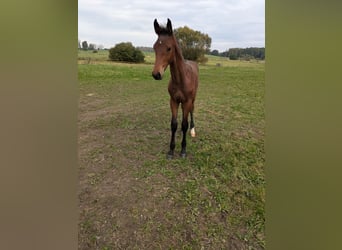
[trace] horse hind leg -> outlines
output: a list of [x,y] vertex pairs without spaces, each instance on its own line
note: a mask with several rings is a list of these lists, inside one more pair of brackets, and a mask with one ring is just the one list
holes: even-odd
[[178,124],[177,123],[177,116],[179,103],[176,102],[171,99],[170,100],[170,106],[172,114],[171,121],[171,136],[170,145],[170,149],[167,155],[168,160],[169,159],[172,159],[174,154],[175,144],[175,135],[177,128]]
[[196,136],[195,127],[193,116],[194,106],[193,104],[192,109],[190,112],[190,133],[191,137],[195,137]]

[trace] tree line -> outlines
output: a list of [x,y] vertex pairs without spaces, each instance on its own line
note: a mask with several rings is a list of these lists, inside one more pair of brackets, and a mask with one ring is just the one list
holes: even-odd
[[[217,50],[210,50],[212,40],[209,35],[192,29],[186,26],[175,29],[174,32],[178,43],[182,50],[183,56],[186,59],[204,63],[209,59],[204,56],[207,55],[212,55],[216,56],[227,57],[231,60],[248,60],[252,59],[263,60],[265,59],[265,48],[252,47],[246,48],[231,48],[221,53]],[[109,49],[109,59],[115,61],[138,62],[144,62],[144,57],[142,51],[149,52],[153,52],[153,48],[149,47],[134,47],[129,41],[124,43],[120,43]],[[84,41],[78,40],[78,49],[98,51],[95,50],[104,49],[103,45],[98,45]]]
[[100,44],[101,45],[97,45],[93,43],[89,43],[89,45],[87,41],[82,41],[81,43],[81,40],[78,40],[78,49],[89,50],[100,50],[104,49],[104,46]]
[[255,59],[264,60],[265,58],[265,49],[264,47],[260,48],[256,47],[251,47],[249,48],[231,48],[228,50],[224,52],[220,53],[216,50],[211,51],[210,54],[216,56],[227,57],[231,60],[239,60],[237,59],[244,60]]

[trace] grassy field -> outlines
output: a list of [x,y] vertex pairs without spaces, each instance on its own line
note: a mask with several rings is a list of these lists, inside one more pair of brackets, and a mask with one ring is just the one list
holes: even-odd
[[[80,91],[79,106],[79,202],[80,215],[79,228],[79,249],[264,249],[265,245],[264,223],[265,219],[264,131],[265,127],[264,112],[264,62],[231,61],[210,55],[207,65],[200,65],[200,84],[195,105],[194,115],[197,135],[194,139],[188,136],[187,158],[166,159],[170,136],[170,114],[167,86],[169,76],[169,70],[162,81],[155,81],[151,76],[154,57],[153,53],[147,53],[144,64],[129,64],[108,62],[107,50],[96,53],[79,51],[79,87]],[[176,152],[180,151],[181,132],[179,128],[176,139]]]

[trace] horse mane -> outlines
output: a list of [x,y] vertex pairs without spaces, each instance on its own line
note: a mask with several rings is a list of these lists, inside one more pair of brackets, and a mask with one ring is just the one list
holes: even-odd
[[173,33],[173,37],[175,41],[175,46],[176,56],[180,57],[182,61],[183,59],[184,61],[184,57],[183,56],[181,47],[180,47],[177,39],[176,38],[174,34]]
[[[178,83],[183,81],[183,79],[185,75],[185,70],[184,66],[185,60],[183,56],[182,51],[174,34],[172,34],[172,39],[174,39],[175,49],[175,56],[173,64],[173,69],[176,69],[176,72],[175,70],[173,75],[173,73],[171,73],[171,77],[173,80],[173,81]],[[171,69],[172,72],[172,65],[170,65]]]
[[166,26],[160,26],[160,28],[158,32],[159,32],[159,35],[167,35],[172,36],[173,34],[170,35],[169,31]]

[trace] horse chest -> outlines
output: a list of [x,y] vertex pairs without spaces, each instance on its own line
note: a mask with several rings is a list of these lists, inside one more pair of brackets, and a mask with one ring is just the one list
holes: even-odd
[[170,97],[179,103],[182,102],[186,101],[184,100],[186,99],[184,94],[182,90],[176,87],[171,87],[173,86],[169,87],[169,91]]

